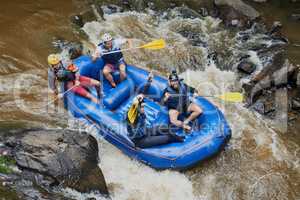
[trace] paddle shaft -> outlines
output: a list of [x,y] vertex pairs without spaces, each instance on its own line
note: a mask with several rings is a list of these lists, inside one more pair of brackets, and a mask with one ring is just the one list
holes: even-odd
[[[215,98],[222,99],[220,100],[226,101],[226,99],[222,98],[219,96],[214,96],[210,95],[210,96],[196,95],[199,96],[206,97]],[[180,97],[185,95],[179,94],[170,94],[170,97]]]
[[122,49],[120,50],[112,51],[105,53],[101,54],[103,55],[106,55],[120,52],[129,51],[135,49],[139,49],[144,47],[134,47],[132,48]]
[[120,52],[129,51],[135,49],[139,49],[143,48],[150,49],[160,49],[165,47],[165,41],[162,39],[158,39],[160,40],[155,40],[153,41],[138,47],[133,47],[125,49],[122,49],[114,51],[107,52],[102,54],[102,55],[106,55]]

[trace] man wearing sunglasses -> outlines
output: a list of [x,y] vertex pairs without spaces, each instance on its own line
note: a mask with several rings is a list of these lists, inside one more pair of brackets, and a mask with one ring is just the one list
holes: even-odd
[[112,87],[116,87],[116,84],[113,78],[112,73],[116,71],[120,71],[120,81],[122,81],[127,78],[126,77],[126,65],[122,52],[120,51],[123,44],[128,43],[130,49],[131,45],[131,40],[127,39],[114,39],[109,33],[105,33],[102,37],[102,43],[99,44],[93,56],[93,61],[94,61],[101,56],[105,63],[105,65],[103,69],[103,74],[108,81],[111,85]]
[[[188,124],[202,113],[202,109],[196,104],[190,101],[187,91],[189,89],[184,84],[180,82],[179,78],[176,72],[172,72],[169,76],[169,84],[167,88],[165,89],[164,94],[163,100],[164,104],[168,107],[169,111],[170,123],[178,127],[182,128],[187,131],[191,131],[191,126]],[[180,114],[184,114],[189,116],[183,121],[179,120],[178,118]]]

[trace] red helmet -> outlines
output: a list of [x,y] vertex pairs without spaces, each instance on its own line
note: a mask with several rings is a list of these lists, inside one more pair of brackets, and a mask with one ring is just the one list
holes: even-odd
[[78,67],[73,64],[72,64],[68,66],[67,69],[68,70],[72,72],[77,72],[78,71]]

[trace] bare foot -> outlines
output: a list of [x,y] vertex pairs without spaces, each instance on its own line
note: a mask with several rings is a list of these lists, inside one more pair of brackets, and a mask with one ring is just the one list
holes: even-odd
[[111,85],[114,89],[116,86],[116,84],[115,83],[111,83]]
[[92,96],[91,101],[97,104],[101,103],[100,102],[98,98],[93,97]]
[[184,123],[183,128],[186,132],[190,132],[191,131],[191,127],[189,125],[185,124]]

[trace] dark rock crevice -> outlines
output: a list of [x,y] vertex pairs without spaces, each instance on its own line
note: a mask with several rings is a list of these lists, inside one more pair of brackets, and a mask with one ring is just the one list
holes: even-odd
[[65,129],[52,129],[50,130],[37,128],[39,129],[34,129],[10,131],[8,138],[1,136],[6,140],[5,145],[12,152],[11,155],[15,160],[18,167],[21,171],[17,173],[16,186],[21,181],[26,180],[35,184],[47,191],[54,191],[56,187],[69,187],[78,191],[86,193],[94,191],[107,195],[108,193],[104,177],[101,170],[98,166],[98,143],[93,137],[85,133],[82,133]]

